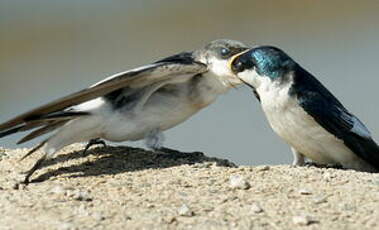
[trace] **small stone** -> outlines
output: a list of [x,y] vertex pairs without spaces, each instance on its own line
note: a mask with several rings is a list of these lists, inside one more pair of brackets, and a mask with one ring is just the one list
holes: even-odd
[[12,184],[11,184],[13,189],[17,190],[21,190],[25,188],[26,187],[24,182],[25,180],[25,174],[21,173],[20,173],[16,175],[12,178]]
[[18,182],[16,182],[12,184],[12,189],[18,190],[20,186],[20,183]]
[[313,203],[318,204],[324,203],[327,202],[327,196],[323,195],[320,195],[313,198]]
[[74,226],[74,224],[67,222],[63,223],[60,223],[58,227],[57,225],[57,229],[62,230],[74,230],[78,229]]
[[92,214],[92,217],[97,221],[101,221],[105,220],[104,214],[103,216],[100,212],[96,212]]
[[85,191],[81,191],[77,190],[75,192],[74,190],[70,196],[74,199],[80,201],[92,201],[92,199],[89,194],[89,193]]
[[374,185],[379,186],[379,178],[377,178],[373,181]]
[[177,222],[177,220],[175,216],[169,216],[165,218],[164,217],[164,221],[169,224],[173,224],[173,223]]
[[24,190],[26,188],[26,184],[25,184],[21,182],[17,182],[17,181],[12,184],[12,189],[17,190]]
[[264,166],[260,166],[256,167],[256,170],[259,171],[266,171],[270,170],[270,166],[266,165]]
[[181,216],[185,216],[190,217],[194,216],[194,212],[191,210],[190,209],[186,204],[183,204],[178,210],[178,214]]
[[198,164],[198,168],[208,168],[213,167],[211,166],[216,163],[211,162],[206,162],[204,163]]
[[328,182],[332,179],[336,177],[336,176],[331,174],[330,172],[327,172],[323,174],[323,179]]
[[300,195],[311,195],[312,193],[310,190],[306,189],[301,189],[298,191]]
[[229,180],[229,184],[230,188],[235,189],[241,189],[246,190],[250,188],[251,187],[250,185],[243,176],[237,175],[232,175]]
[[298,216],[294,216],[292,219],[294,224],[296,225],[303,226],[307,226],[311,224],[316,222],[312,217],[305,215],[300,215]]
[[50,193],[57,194],[64,194],[66,191],[63,186],[59,185],[55,186],[50,190]]
[[257,214],[260,213],[262,213],[264,211],[261,206],[257,203],[253,203],[251,206],[251,211]]

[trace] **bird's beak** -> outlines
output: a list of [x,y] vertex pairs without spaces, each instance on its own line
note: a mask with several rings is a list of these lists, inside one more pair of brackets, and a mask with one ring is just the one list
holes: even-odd
[[251,61],[251,56],[250,51],[251,53],[252,49],[248,49],[236,54],[229,59],[228,63],[228,67],[231,71],[240,81],[244,83],[251,88],[255,89],[254,88],[247,80],[240,76],[240,73],[244,72],[246,69],[250,69],[254,67],[254,64],[252,60]]
[[243,51],[238,53],[233,56],[229,58],[228,64],[228,68],[233,72],[234,72],[233,70],[233,66],[232,66],[236,58],[237,58],[243,54],[247,52],[249,52],[250,49],[247,49]]

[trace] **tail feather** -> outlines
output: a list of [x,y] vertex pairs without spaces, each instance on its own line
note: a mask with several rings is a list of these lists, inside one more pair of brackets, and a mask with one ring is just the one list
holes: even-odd
[[46,124],[46,121],[32,121],[13,128],[11,128],[7,130],[0,132],[0,138],[13,134],[18,132],[27,131],[31,129],[33,129],[42,126]]
[[43,126],[43,127],[36,130],[32,132],[20,140],[18,143],[19,144],[26,142],[32,139],[52,131],[55,129],[60,127],[70,120],[75,119],[79,117],[89,115],[89,112],[71,111],[60,111],[42,115],[30,116],[26,119],[25,118],[24,123],[17,126],[11,127],[5,130],[0,132],[0,138],[20,132],[26,131],[37,128]]
[[32,121],[36,122],[41,121],[45,122],[49,121],[66,120],[70,120],[81,116],[88,115],[90,114],[87,112],[69,111],[60,111],[58,112],[52,113],[44,115],[33,116],[27,117],[29,118],[25,121],[27,122]]
[[67,120],[62,120],[64,121],[58,121],[50,123],[43,127],[39,129],[35,130],[27,135],[17,142],[17,144],[21,144],[31,140],[35,138],[53,131],[54,130],[62,126],[68,122]]
[[19,161],[22,161],[23,160],[35,152],[39,149],[44,145],[45,145],[45,143],[49,140],[47,139],[45,140],[32,149],[22,157]]
[[16,133],[20,131],[24,126],[23,124],[22,126],[18,126],[14,128],[13,128],[0,132],[0,138]]

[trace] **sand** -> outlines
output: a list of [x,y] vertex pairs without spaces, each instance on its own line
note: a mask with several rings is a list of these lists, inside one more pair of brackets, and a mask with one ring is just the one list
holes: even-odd
[[84,145],[74,145],[66,148],[31,178],[35,180],[27,186],[18,184],[23,172],[30,167],[38,159],[40,152],[20,162],[18,161],[28,149],[0,149],[0,229],[167,229],[361,229],[379,229],[379,175],[348,170],[329,169],[312,167],[294,167],[286,165],[270,166],[237,166],[226,160],[208,157],[201,153],[156,153],[134,148],[121,147],[94,148],[84,154],[80,151]]

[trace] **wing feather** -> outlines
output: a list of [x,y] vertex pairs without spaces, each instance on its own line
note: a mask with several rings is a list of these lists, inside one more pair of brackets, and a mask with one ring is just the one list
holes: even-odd
[[311,116],[325,129],[341,140],[343,140],[345,145],[353,152],[363,159],[379,169],[379,147],[372,138],[370,133],[364,124],[356,117],[347,110],[318,80],[305,70],[299,66],[294,73],[294,84],[290,90],[290,94],[297,97],[299,103],[306,112]]
[[69,95],[58,99],[20,115],[0,125],[0,132],[11,130],[10,133],[16,132],[16,128],[26,122],[35,120],[35,118],[47,116],[49,114],[64,110],[68,108],[110,93],[114,91],[128,86],[131,87],[140,87],[171,78],[179,75],[188,74],[193,74],[195,75],[207,71],[207,66],[203,64],[194,61],[190,62],[186,59],[183,62],[176,58],[174,62],[163,61],[144,66],[114,75],[88,88]]

